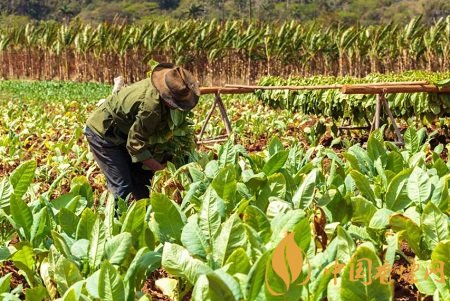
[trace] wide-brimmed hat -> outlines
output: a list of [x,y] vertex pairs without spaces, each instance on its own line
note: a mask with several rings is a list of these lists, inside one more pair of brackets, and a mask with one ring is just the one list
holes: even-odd
[[151,81],[160,94],[161,98],[171,106],[184,111],[189,111],[197,105],[200,94],[198,83],[194,76],[187,70],[179,66],[169,63],[161,63],[154,68],[151,75]]

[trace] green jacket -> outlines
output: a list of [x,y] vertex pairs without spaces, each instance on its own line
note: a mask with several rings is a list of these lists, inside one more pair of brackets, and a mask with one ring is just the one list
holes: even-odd
[[87,121],[87,126],[106,140],[117,145],[125,145],[131,157],[133,162],[140,162],[152,158],[149,141],[151,136],[168,127],[168,121],[170,117],[169,109],[160,100],[159,94],[152,84],[150,79],[145,79],[122,89],[118,92],[108,97],[105,102],[98,107],[90,116]]

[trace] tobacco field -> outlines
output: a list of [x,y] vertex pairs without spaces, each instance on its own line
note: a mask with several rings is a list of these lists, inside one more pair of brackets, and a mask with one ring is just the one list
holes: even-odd
[[[129,203],[121,199],[115,215],[113,198],[105,189],[105,180],[95,164],[83,134],[85,120],[99,99],[111,94],[111,86],[105,84],[60,82],[1,81],[0,89],[0,300],[131,300],[413,300],[450,300],[450,223],[448,113],[450,105],[448,96],[399,95],[389,100],[399,116],[406,146],[400,147],[390,141],[385,126],[371,133],[350,131],[337,134],[337,121],[347,117],[358,123],[367,111],[345,107],[342,99],[328,95],[319,95],[316,106],[307,107],[305,99],[314,99],[316,92],[301,93],[259,92],[252,96],[230,96],[224,99],[232,121],[234,136],[229,141],[215,145],[176,149],[184,159],[176,160],[153,177],[150,198]],[[172,135],[157,137],[154,143],[182,143],[177,133],[193,135],[198,133],[213,98],[202,97],[199,105],[181,123],[177,114],[172,115]],[[219,117],[215,116],[205,131],[212,136],[224,133]],[[448,74],[433,74],[437,85],[448,85]],[[317,77],[303,80],[302,84],[325,83],[333,79]],[[261,84],[288,84],[277,78],[261,79]],[[419,79],[420,75],[406,74],[390,80]],[[356,79],[344,78],[341,82],[352,82]],[[433,102],[443,104],[426,109]],[[407,103],[412,99],[417,99],[412,106]]]

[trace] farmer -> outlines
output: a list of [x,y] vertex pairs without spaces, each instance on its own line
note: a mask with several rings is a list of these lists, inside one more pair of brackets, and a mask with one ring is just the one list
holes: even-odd
[[85,130],[85,134],[95,159],[101,170],[106,177],[108,188],[115,196],[124,199],[131,193],[134,199],[149,198],[149,191],[147,187],[155,171],[165,168],[165,162],[159,162],[153,158],[149,138],[168,126],[168,121],[170,117],[169,109],[178,109],[184,111],[188,111],[195,107],[198,102],[200,93],[197,81],[189,71],[169,63],[163,63],[156,66],[151,74],[151,78],[142,80],[124,88],[108,97],[88,118]]

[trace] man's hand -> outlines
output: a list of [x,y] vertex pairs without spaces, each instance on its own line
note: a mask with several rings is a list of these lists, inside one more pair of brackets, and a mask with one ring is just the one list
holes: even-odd
[[148,160],[144,160],[142,163],[150,169],[150,170],[155,171],[161,170],[165,168],[165,165],[164,165],[160,163],[154,159],[146,159]]

